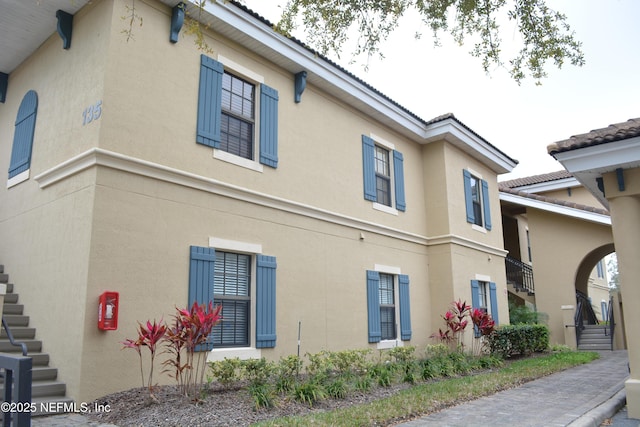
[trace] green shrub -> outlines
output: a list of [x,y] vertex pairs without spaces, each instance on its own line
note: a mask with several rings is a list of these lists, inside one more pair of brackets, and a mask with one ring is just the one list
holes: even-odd
[[346,381],[342,377],[338,377],[326,386],[327,395],[335,399],[342,399],[346,397],[348,393],[348,386]]
[[532,324],[522,324],[518,325],[506,325],[499,328],[489,336],[489,345],[491,354],[505,358],[515,355],[528,355],[533,352],[539,352],[546,351],[549,347],[549,329],[546,325]]
[[229,388],[232,384],[236,383],[242,379],[242,370],[241,368],[242,364],[240,358],[225,358],[224,360],[211,362],[209,364],[209,370],[212,378],[216,380],[226,388]]
[[268,383],[251,383],[248,388],[249,393],[252,398],[254,405],[256,409],[263,408],[270,408],[274,406],[274,393],[271,387]]
[[316,402],[325,398],[326,397],[326,393],[323,386],[315,381],[311,380],[300,383],[297,383],[294,388],[294,399],[298,401],[303,403],[307,403],[311,407]]
[[275,381],[275,387],[278,392],[289,392],[293,390],[297,379],[299,375],[303,365],[302,359],[299,356],[291,355],[284,358],[281,358],[275,368],[275,372],[276,376]]
[[512,325],[521,324],[535,324],[544,323],[548,317],[546,314],[533,310],[525,305],[518,305],[510,301],[509,304],[509,310],[510,322]]

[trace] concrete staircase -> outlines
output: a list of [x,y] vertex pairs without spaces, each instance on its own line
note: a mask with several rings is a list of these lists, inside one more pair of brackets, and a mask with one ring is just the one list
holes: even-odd
[[[72,403],[71,399],[66,397],[66,384],[57,380],[57,369],[49,366],[49,355],[42,352],[42,342],[36,339],[36,329],[29,326],[29,317],[23,314],[24,306],[19,303],[19,295],[14,292],[14,285],[9,282],[9,276],[4,271],[4,266],[0,264],[0,283],[5,283],[7,287],[3,308],[3,316],[16,342],[24,342],[27,346],[28,352],[27,356],[32,357],[32,402],[36,403],[38,410],[31,416],[47,415],[46,411],[40,411],[40,402],[59,402]],[[4,328],[0,328],[0,352],[7,353],[14,353],[20,355],[22,351],[21,347],[11,345],[6,332]],[[3,377],[0,381],[0,393],[4,393],[4,382]],[[0,400],[5,395],[0,394]]]
[[584,350],[588,351],[597,350],[611,350],[611,338],[609,334],[609,325],[584,325],[585,329],[581,332],[578,347],[579,350]]

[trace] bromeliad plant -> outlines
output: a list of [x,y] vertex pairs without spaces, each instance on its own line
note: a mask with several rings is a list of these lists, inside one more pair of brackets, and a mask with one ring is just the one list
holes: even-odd
[[[190,309],[176,309],[177,313],[174,317],[173,325],[167,329],[165,341],[167,352],[174,357],[165,361],[166,371],[173,371],[173,375],[177,382],[183,394],[195,400],[199,397],[206,367],[207,352],[199,351],[201,345],[205,345],[213,328],[221,319],[221,305],[214,307],[210,301],[207,307],[194,302]],[[186,353],[186,360],[182,361],[183,349]]]
[[145,385],[142,361],[142,354],[141,347],[147,347],[150,352],[150,363],[148,380],[147,385],[150,397],[155,400],[152,389],[153,385],[153,376],[154,364],[157,348],[160,341],[165,335],[167,328],[163,323],[162,320],[157,323],[154,318],[153,324],[148,320],[145,325],[138,323],[138,340],[127,339],[121,343],[125,346],[122,348],[132,348],[138,353],[140,360],[140,368],[143,388]]

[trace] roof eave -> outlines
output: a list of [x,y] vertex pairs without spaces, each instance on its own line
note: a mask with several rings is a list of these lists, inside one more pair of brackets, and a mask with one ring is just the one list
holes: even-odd
[[507,173],[511,172],[518,163],[517,161],[498,150],[486,141],[470,131],[456,119],[452,118],[448,118],[430,124],[425,131],[423,143],[427,144],[434,141],[445,140],[473,157],[481,160],[494,171],[498,174]]

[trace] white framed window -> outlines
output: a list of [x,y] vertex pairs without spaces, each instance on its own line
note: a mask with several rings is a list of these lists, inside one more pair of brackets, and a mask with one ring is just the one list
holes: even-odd
[[363,159],[364,199],[371,201],[374,209],[395,215],[406,210],[405,190],[404,185],[404,159],[402,153],[396,150],[394,144],[388,142],[377,136],[373,135],[362,135]]
[[466,219],[476,230],[484,232],[491,230],[492,226],[489,192],[488,182],[481,177],[480,174],[469,169],[463,169],[464,190],[466,213]]
[[263,164],[276,169],[278,162],[278,91],[264,84],[264,77],[241,65],[220,55],[217,61],[202,54],[201,59],[200,82],[198,101],[198,113],[196,142],[214,148],[214,158],[260,172],[263,172]]

